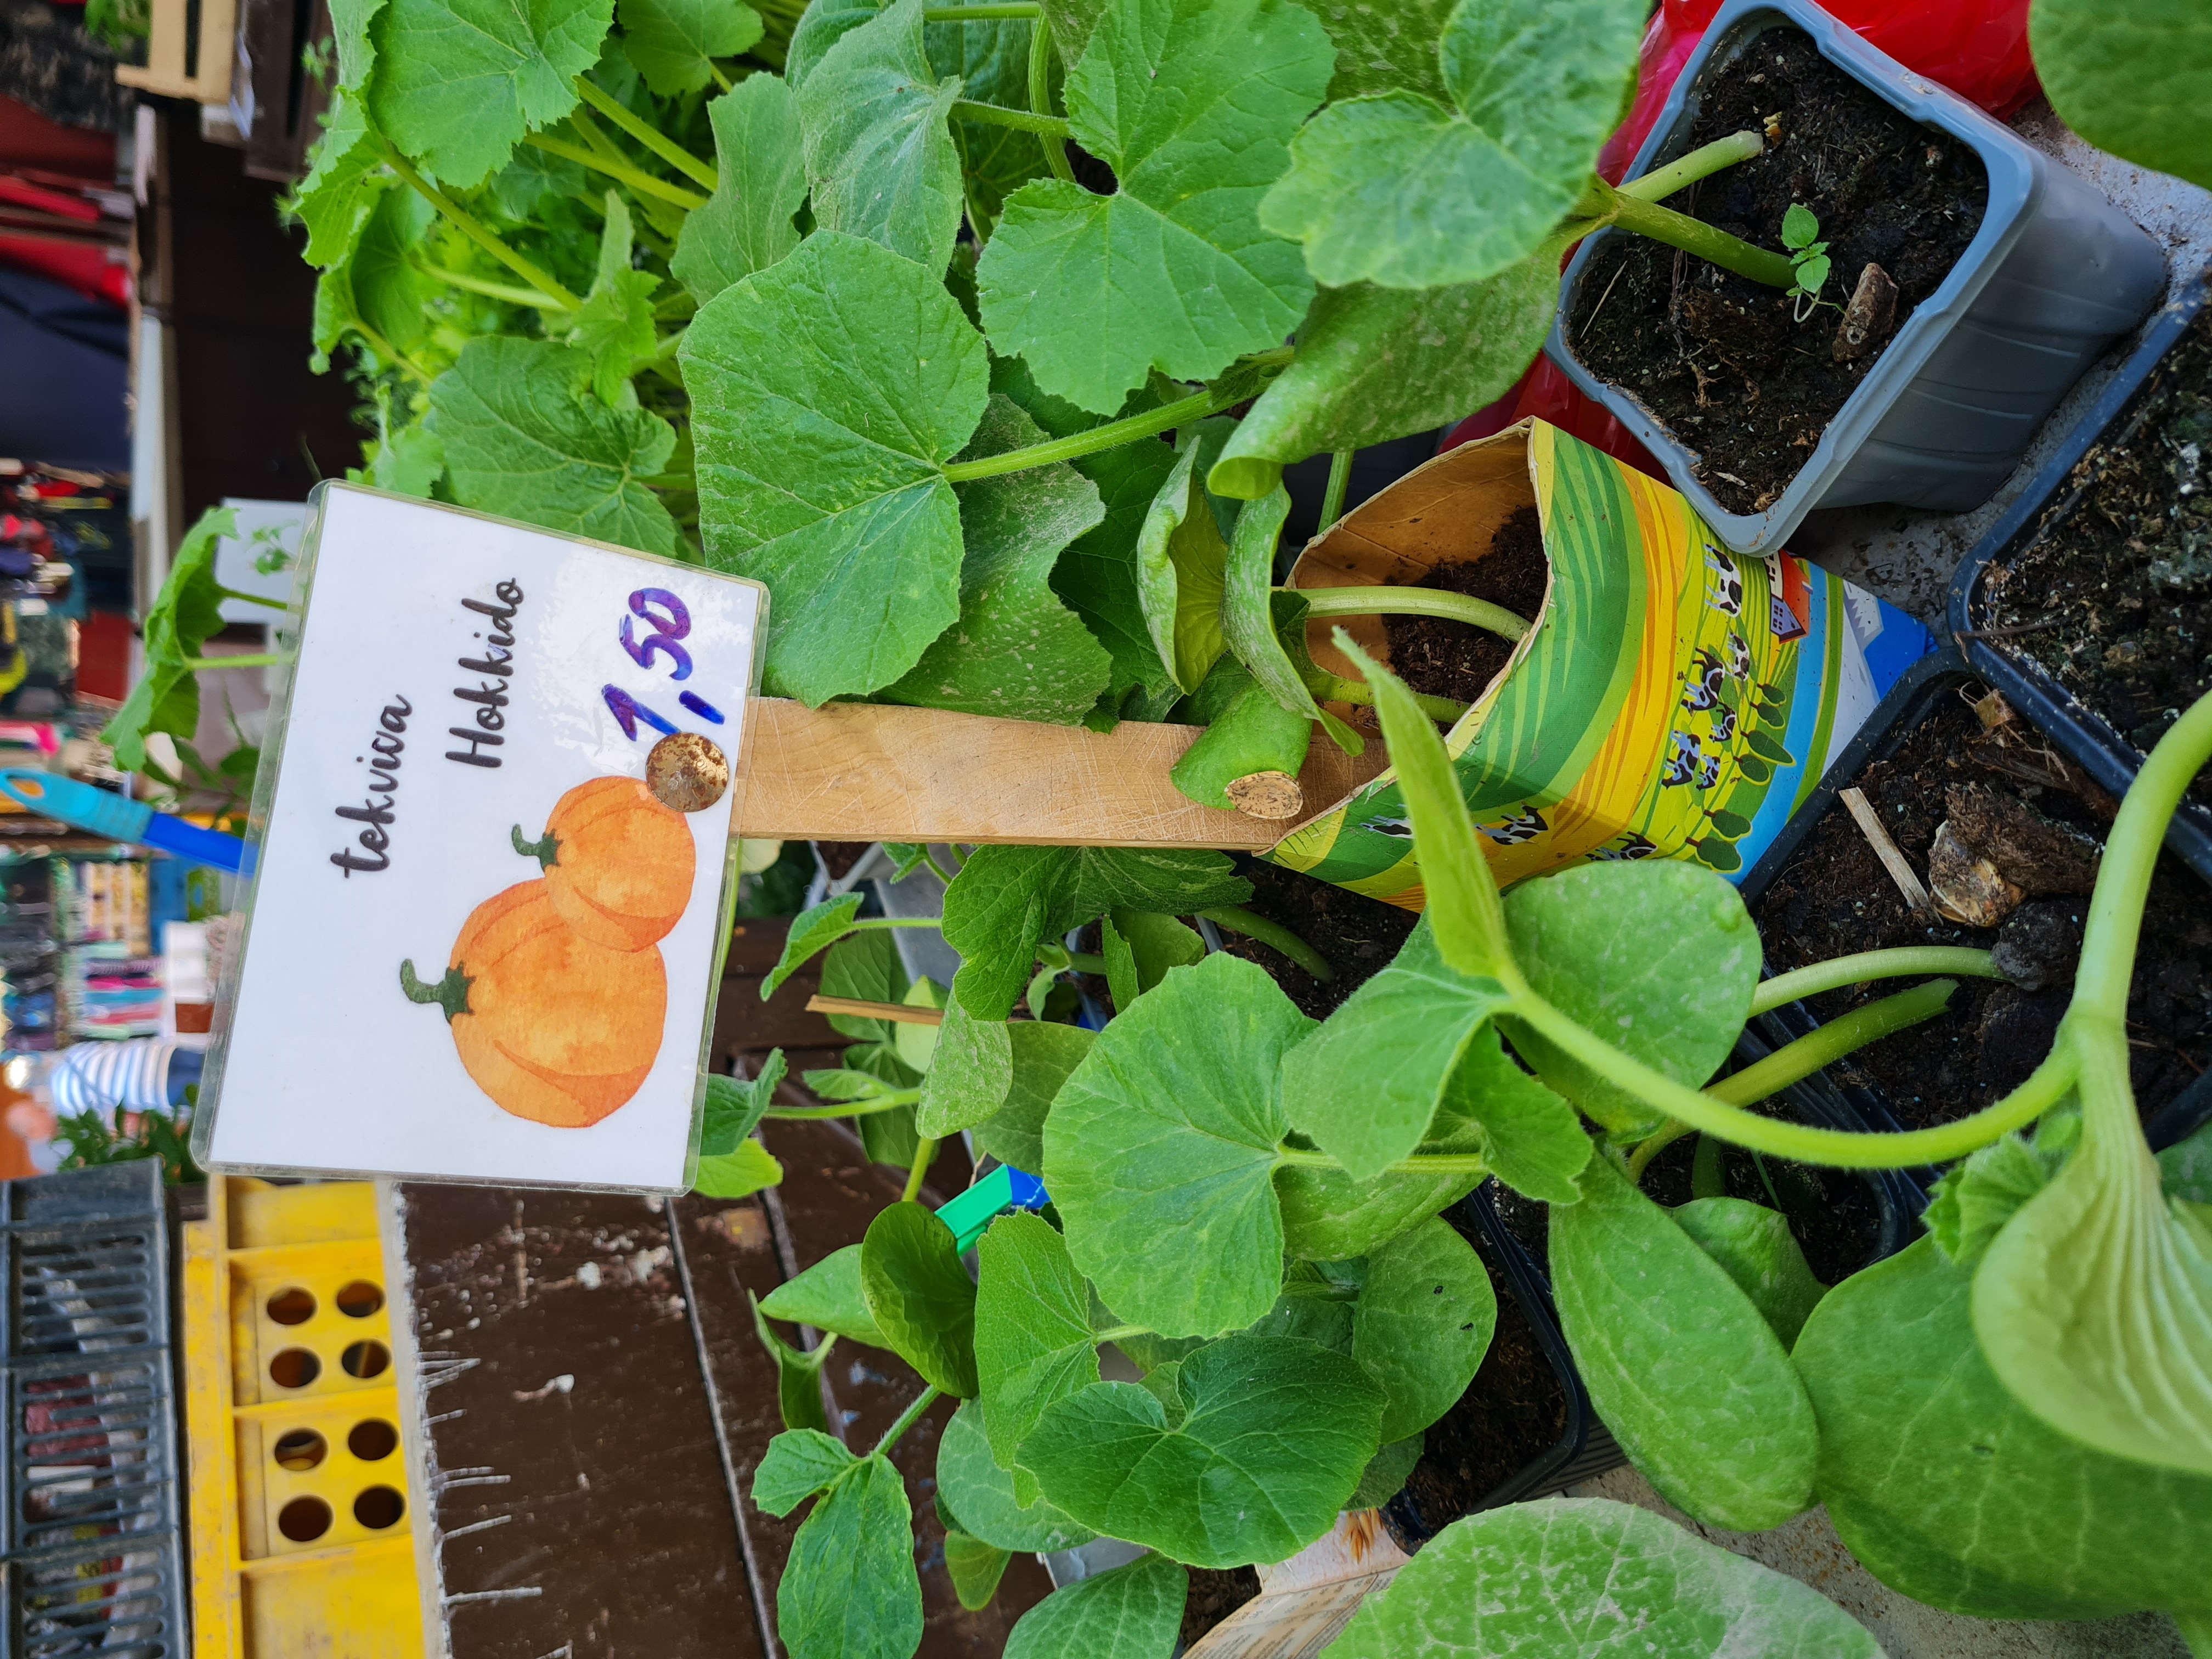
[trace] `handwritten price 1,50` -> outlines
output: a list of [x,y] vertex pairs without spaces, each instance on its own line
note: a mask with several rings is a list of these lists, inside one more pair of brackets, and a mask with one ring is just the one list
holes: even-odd
[[[667,590],[648,587],[632,592],[627,601],[630,615],[622,619],[618,636],[620,645],[641,667],[653,668],[658,657],[665,656],[671,664],[669,678],[680,682],[690,677],[694,665],[690,653],[681,642],[692,629],[688,609],[678,597]],[[635,741],[641,722],[664,735],[676,735],[676,726],[611,683],[603,688],[603,699],[629,738]],[[723,714],[688,689],[678,695],[681,707],[715,726],[726,723]],[[640,638],[635,629],[641,621],[647,630]]]

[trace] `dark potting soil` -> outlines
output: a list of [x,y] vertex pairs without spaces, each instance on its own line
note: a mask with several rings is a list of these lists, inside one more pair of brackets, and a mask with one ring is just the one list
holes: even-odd
[[[1437,1530],[1474,1510],[1482,1500],[1559,1443],[1568,1429],[1568,1395],[1480,1231],[1455,1206],[1443,1217],[1474,1246],[1490,1275],[1498,1310],[1492,1340],[1462,1400],[1425,1431],[1424,1450],[1404,1488],[1427,1526]],[[1401,1534],[1387,1508],[1383,1516],[1400,1547],[1412,1553],[1421,1540]]]
[[1223,1570],[1188,1568],[1189,1586],[1178,1639],[1187,1650],[1248,1601],[1256,1599],[1261,1587],[1255,1567],[1249,1565]]
[[[1382,618],[1393,668],[1415,691],[1469,704],[1479,700],[1510,657],[1515,642],[1463,623],[1425,617],[1389,616]],[[1542,603],[1548,578],[1538,510],[1531,505],[1515,511],[1494,533],[1486,557],[1436,566],[1418,586],[1482,599],[1532,621]]]
[[[2109,434],[2075,470],[2067,493],[2046,509],[2033,541],[2021,554],[1991,567],[1983,581],[1977,628],[2024,631],[1992,641],[2001,650],[2032,659],[2142,750],[2151,748],[2185,708],[2212,689],[2212,311],[2206,309],[2165,356]],[[2191,787],[2195,798],[2212,805],[2212,769]]]
[[[1962,978],[1944,1014],[1863,1048],[1828,1070],[1834,1079],[1876,1086],[1907,1128],[1951,1121],[1990,1103],[2022,1081],[2045,1057],[2071,992],[2072,961],[2087,900],[2068,893],[2029,899],[1997,929],[1969,928],[1911,910],[1850,813],[1838,802],[1799,845],[1796,855],[1753,906],[1769,970],[1779,973],[1856,951],[1927,944],[1998,949],[2001,959],[2039,954],[2051,983],[2033,992],[2001,981]],[[1925,878],[1936,830],[1951,816],[1950,791],[1968,785],[2030,806],[2048,820],[2102,839],[2114,805],[2014,716],[1986,731],[1968,701],[1981,690],[1972,686],[1956,701],[1945,701],[1884,760],[1868,766],[1856,781],[1912,868]],[[2132,1081],[2140,1113],[2147,1118],[2212,1065],[2212,892],[2169,854],[2160,859],[2145,913],[2128,1008]],[[1893,980],[1812,998],[1813,1012],[1826,1020],[1911,983]]]
[[1290,929],[1317,951],[1336,972],[1334,979],[1322,983],[1272,947],[1224,928],[1219,930],[1224,951],[1264,969],[1304,1013],[1325,1019],[1358,987],[1392,960],[1418,922],[1418,915],[1275,865],[1248,860],[1239,871],[1252,882],[1255,891],[1246,908]]
[[1879,264],[1899,287],[1891,335],[1939,286],[1976,234],[1987,208],[1986,170],[1970,147],[1914,122],[1824,58],[1804,33],[1784,26],[1761,33],[1706,82],[1688,149],[1746,130],[1767,132],[1766,151],[1679,191],[1663,204],[1768,249],[1780,250],[1783,217],[1794,203],[1814,212],[1833,267],[1819,305],[1800,323],[1785,295],[1640,235],[1609,235],[1586,265],[1569,332],[1575,356],[1597,375],[1628,392],[1697,457],[1696,475],[1725,507],[1740,514],[1764,511],[1787,487],[1881,353],[1836,362],[1830,345],[1865,265]]

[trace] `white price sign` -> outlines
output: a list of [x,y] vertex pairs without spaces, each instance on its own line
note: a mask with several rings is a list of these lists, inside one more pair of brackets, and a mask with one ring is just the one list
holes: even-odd
[[767,597],[758,584],[449,507],[337,483],[317,489],[301,574],[299,659],[268,738],[256,794],[257,863],[242,949],[227,975],[195,1145],[210,1169],[314,1171],[671,1191],[685,1187],[729,895],[738,767]]

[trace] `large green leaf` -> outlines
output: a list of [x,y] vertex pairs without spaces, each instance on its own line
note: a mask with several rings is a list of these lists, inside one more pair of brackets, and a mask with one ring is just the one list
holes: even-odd
[[[940,80],[956,76],[962,81],[964,100],[1005,107],[1027,108],[1029,100],[1028,75],[1031,26],[1026,20],[1004,19],[969,22],[930,22],[925,30],[925,44],[933,74]],[[963,120],[955,113],[953,132],[963,161],[969,201],[984,215],[986,226],[996,221],[1006,197],[1033,178],[1043,176],[1048,170],[1038,137],[1033,133],[994,122]],[[967,0],[967,3],[989,3],[989,0]],[[1060,77],[1050,77],[1055,88]]]
[[2212,1616],[2212,1577],[2204,1571],[2203,1540],[2212,1528],[2212,1480],[2102,1455],[2045,1424],[2005,1390],[1980,1353],[1971,1322],[1972,1274],[1924,1239],[1834,1288],[1807,1322],[1792,1355],[1818,1415],[1822,1443],[1817,1492],[1847,1546],[1872,1572],[1902,1594],[1952,1612],[1983,1618],[2097,1619],[2146,1609]]
[[883,8],[874,0],[811,0],[793,30],[786,62],[786,77],[794,91],[801,88],[834,46],[848,33],[876,18]]
[[1022,1447],[1022,1461],[1036,1472],[1048,1498],[1096,1531],[1150,1547],[1191,1565],[1219,1568],[1285,1559],[1328,1531],[1378,1448],[1382,1395],[1355,1360],[1297,1339],[1240,1335],[1206,1345],[1182,1361],[1176,1381],[1184,1414],[1173,1428],[1160,1400],[1134,1383],[1099,1382],[1051,1406]]
[[713,59],[736,56],[750,49],[763,37],[763,27],[760,15],[740,0],[617,0],[625,52],[654,95],[669,98],[703,89],[714,77]]
[[1386,1395],[1380,1433],[1386,1444],[1414,1436],[1443,1415],[1464,1395],[1488,1346],[1497,1316],[1496,1298],[1487,1273],[1469,1244],[1445,1221],[1432,1218],[1373,1253],[1356,1306],[1352,1353]]
[[1481,1172],[1386,1175],[1367,1182],[1355,1182],[1340,1170],[1308,1166],[1285,1166],[1277,1172],[1274,1186],[1280,1206],[1285,1252],[1297,1258],[1315,1261],[1339,1260],[1370,1252],[1464,1197],[1486,1178]]
[[[1078,724],[1106,687],[1111,672],[1108,654],[1052,590],[1049,575],[1066,547],[1102,521],[1103,510],[1095,485],[1064,463],[956,485],[964,544],[958,620],[924,652],[913,671],[879,693],[879,700],[1038,721]],[[1010,400],[994,394],[963,459],[999,453],[1043,441],[1046,434]]]
[[1015,1497],[1011,1474],[996,1463],[989,1442],[981,1401],[964,1401],[945,1427],[939,1447],[936,1472],[942,1500],[963,1530],[995,1547],[1012,1551],[1052,1552],[1078,1547],[1097,1535],[1042,1498],[1024,1506]]
[[694,404],[702,521],[710,563],[764,580],[773,592],[766,688],[817,705],[836,696],[865,694],[900,678],[958,613],[962,543],[957,501],[939,467],[969,441],[988,398],[984,345],[935,274],[868,240],[818,230],[786,258],[724,290],[690,325],[680,356]]
[[1166,443],[1139,442],[1087,456],[1075,465],[1099,488],[1104,515],[1103,523],[1074,543],[1054,569],[1053,587],[1079,614],[1109,655],[1112,671],[1107,694],[1118,712],[1133,694],[1163,708],[1182,695],[1171,668],[1154,645],[1146,620],[1138,579],[1138,541],[1156,500],[1178,459]]
[[777,1595],[778,1633],[793,1659],[911,1659],[923,1632],[923,1614],[912,1538],[912,1516],[901,1475],[885,1457],[873,1455],[842,1476],[814,1509],[793,1540]]
[[142,772],[147,766],[145,736],[156,731],[190,742],[197,730],[200,708],[198,674],[185,661],[202,655],[204,640],[223,626],[213,566],[220,538],[237,536],[235,511],[227,507],[204,511],[180,544],[143,629],[144,666],[125,703],[100,732],[124,771]]
[[799,112],[816,222],[823,228],[869,239],[941,276],[949,260],[963,211],[961,159],[947,125],[948,112],[962,91],[958,78],[936,79],[922,38],[924,0],[898,0],[878,16],[853,29],[832,46],[798,88]]
[[1316,453],[1355,449],[1437,428],[1501,396],[1520,379],[1539,351],[1556,311],[1559,279],[1556,261],[1540,255],[1478,283],[1415,290],[1383,289],[1370,284],[1320,289],[1298,335],[1297,357],[1263,392],[1231,439],[1208,480],[1216,491],[1254,497],[1273,487],[1280,466]]
[[2201,1206],[2212,1206],[2212,1124],[2209,1124],[2191,1136],[2157,1154],[2164,1188],[2170,1195]]
[[941,1139],[984,1122],[1001,1109],[1012,1085],[1012,1052],[1010,1029],[1003,1018],[981,1018],[955,998],[946,1006],[928,1072],[923,1079],[918,1115],[920,1132],[933,1139]]
[[1116,907],[1102,922],[1102,950],[1107,960],[1109,981],[1117,1009],[1126,1009],[1136,997],[1156,988],[1171,968],[1194,965],[1204,958],[1207,950],[1200,935],[1170,915]]
[[1470,1141],[1502,1182],[1529,1197],[1559,1206],[1580,1201],[1577,1177],[1592,1156],[1593,1145],[1573,1107],[1544,1084],[1526,1073],[1506,1054],[1493,1027],[1474,1035],[1446,1085],[1431,1137],[1447,1133]]
[[756,1139],[739,1139],[728,1152],[699,1158],[695,1172],[692,1190],[702,1197],[728,1200],[742,1198],[781,1183],[784,1172],[781,1164]]
[[943,937],[964,959],[953,987],[956,999],[980,1019],[1004,1019],[1031,977],[1037,945],[1097,918],[1115,905],[1176,915],[1244,902],[1251,896],[1250,883],[1235,876],[1230,860],[1218,853],[1177,850],[986,846],[971,855],[945,893]]
[[1103,198],[1063,180],[1037,180],[1012,196],[978,268],[984,325],[1000,350],[1025,358],[1044,388],[1094,412],[1111,413],[1154,367],[1180,380],[1208,380],[1241,354],[1276,347],[1297,324],[1313,290],[1294,246],[1264,234],[1255,216],[1259,198],[1284,168],[1290,137],[1322,98],[1333,70],[1334,52],[1311,15],[1281,0],[1112,0],[1064,89],[1074,138],[1113,168],[1120,189]]
[[455,499],[463,506],[653,553],[672,556],[679,547],[676,528],[665,507],[641,480],[662,470],[674,447],[676,433],[667,422],[641,409],[615,410],[575,394],[592,368],[588,357],[571,347],[495,336],[472,341],[431,387],[432,421],[445,449]]
[[754,75],[707,106],[715,140],[720,184],[706,205],[688,213],[670,264],[670,270],[703,306],[738,280],[775,264],[797,247],[799,237],[793,220],[807,191],[796,101],[786,82],[774,76]]
[[1282,1224],[1272,1180],[1286,1124],[1276,1075],[1282,1054],[1312,1026],[1258,967],[1219,953],[1193,968],[1179,969],[1110,1024],[1061,1088],[1045,1124],[1043,1178],[1064,1220],[1071,1258],[1124,1318],[1167,1336],[1209,1336],[1249,1326],[1273,1305],[1281,1280]]
[[1013,1214],[999,1218],[978,1243],[979,1272],[974,1345],[981,1403],[994,1457],[1012,1474],[1017,1499],[1033,1503],[1039,1492],[1034,1475],[1017,1467],[1017,1449],[1044,1409],[1055,1401],[1100,1380],[1095,1335],[1090,1322],[1088,1291],[1057,1231],[1035,1214]]
[[775,1435],[754,1474],[751,1496],[756,1505],[771,1516],[786,1516],[806,1498],[830,1486],[859,1462],[842,1443],[820,1430],[800,1429]]
[[946,1568],[961,1606],[970,1612],[980,1612],[989,1605],[1011,1559],[1011,1553],[954,1529],[946,1531],[944,1544]]
[[1336,72],[1328,89],[1332,102],[1401,88],[1442,100],[1448,95],[1442,80],[1437,45],[1455,0],[1318,0],[1310,9],[1321,19],[1337,50]]
[[1009,1637],[1001,1659],[1166,1659],[1175,1650],[1188,1596],[1188,1574],[1183,1567],[1155,1553],[1060,1589],[1022,1615]]
[[[1721,876],[1685,861],[1590,864],[1516,886],[1504,902],[1516,956],[1534,991],[1594,1033],[1677,1082],[1701,1086],[1730,1054],[1748,1015],[1761,961],[1759,935],[1735,887]],[[1654,1110],[1516,1022],[1509,1030],[1516,1048],[1549,1083],[1601,1123],[1620,1133],[1653,1125]]]
[[1146,515],[1136,544],[1135,580],[1139,606],[1153,649],[1184,692],[1195,691],[1224,649],[1220,612],[1227,545],[1206,498],[1199,465],[1200,447],[1185,444]]
[[1312,1037],[1291,1052],[1283,1063],[1282,1095],[1290,1122],[1338,1161],[1355,1180],[1370,1180],[1413,1152],[1426,1134],[1448,1082],[1492,1015],[1510,999],[1497,980],[1462,974],[1446,963],[1438,951],[1431,919],[1425,915],[1391,963],[1354,991]]
[[2097,1054],[2083,1064],[2081,1140],[2063,1169],[2002,1228],[1975,1272],[1972,1321],[1983,1352],[2004,1387],[2046,1423],[2098,1451],[2192,1474],[2212,1475],[2212,1218],[2203,1208],[2164,1196],[2159,1166],[2142,1137],[2125,1073],[2120,1064]]
[[924,1205],[907,1200],[887,1206],[871,1221],[860,1248],[860,1286],[870,1317],[892,1347],[933,1386],[950,1395],[969,1399],[978,1392],[974,1346],[976,1287],[963,1266],[951,1230]]
[[2212,16],[2197,0],[2147,0],[2124,6],[2099,5],[2089,0],[2035,0],[2029,16],[2030,43],[2043,88],[2066,124],[2090,143],[2148,167],[2212,188],[2212,131],[2203,116],[2212,106]]
[[1809,1401],[1774,1330],[1731,1277],[1662,1208],[1636,1189],[1609,1158],[1593,1158],[1582,1176],[1583,1202],[1551,1212],[1550,1261],[1560,1322],[1597,1412],[1638,1468],[1667,1499],[1706,1524],[1753,1532],[1777,1526],[1808,1506],[1819,1439]]
[[[792,919],[786,930],[786,943],[778,960],[763,980],[760,997],[766,1002],[795,972],[817,954],[847,937],[865,897],[861,893],[849,892],[817,904]],[[860,1030],[841,1024],[835,1027],[844,1035],[858,1037],[887,1036],[877,1028],[882,1022],[871,1022],[872,1030]],[[898,1000],[897,994],[874,1000]]]
[[876,1324],[863,1291],[861,1275],[862,1244],[846,1245],[778,1286],[760,1304],[769,1317],[806,1325],[875,1347],[890,1349],[893,1343]]
[[1771,1209],[1731,1197],[1696,1199],[1673,1210],[1673,1218],[1707,1255],[1718,1263],[1765,1317],[1786,1352],[1795,1342],[1807,1318],[1827,1289],[1815,1279],[1784,1216]]
[[412,260],[431,217],[429,205],[413,191],[385,192],[374,201],[342,271],[350,285],[358,319],[403,354],[416,347],[431,325],[425,309],[424,282]]
[[1043,1168],[1043,1126],[1053,1100],[1069,1075],[1091,1047],[1096,1034],[1083,1028],[1036,1021],[1020,1021],[1008,1025],[1013,1076],[1000,1111],[973,1130],[975,1150],[1031,1174]]
[[1504,1506],[1457,1521],[1429,1542],[1383,1592],[1369,1598],[1324,1656],[1332,1659],[1615,1659],[1632,1655],[1756,1655],[1790,1659],[1882,1659],[1875,1638],[1815,1589],[1699,1539],[1647,1510],[1601,1498],[1554,1498]]
[[1364,282],[1415,290],[1481,281],[1534,255],[1589,185],[1599,149],[1619,120],[1637,75],[1644,8],[1621,0],[1462,0],[1447,21],[1438,49],[1443,79],[1455,109],[1413,90],[1392,90],[1333,104],[1292,139],[1291,168],[1261,203],[1261,222],[1273,234],[1301,240],[1314,277],[1332,287]]
[[331,0],[329,7],[337,62],[337,88],[348,93],[358,93],[366,84],[374,64],[374,48],[369,32],[371,21],[386,0]]
[[309,263],[325,268],[338,264],[350,252],[379,197],[398,181],[386,167],[358,94],[337,94],[310,154],[311,168],[290,204],[308,232],[304,256]]
[[526,132],[562,118],[577,105],[574,80],[595,64],[612,21],[613,0],[529,0],[519,5],[494,0],[386,0],[368,23],[376,65],[367,88],[369,108],[375,123],[403,152],[421,162],[446,185],[466,189],[501,166]]
[[1109,0],[1042,0],[1043,16],[1052,33],[1058,58],[1064,64],[1073,65],[1082,59],[1097,21],[1107,8]]

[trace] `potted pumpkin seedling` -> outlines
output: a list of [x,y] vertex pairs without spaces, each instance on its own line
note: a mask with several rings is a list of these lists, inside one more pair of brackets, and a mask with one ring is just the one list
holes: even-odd
[[[1869,1036],[1939,1008],[1950,987],[1938,980],[1829,1028],[1710,1090],[1698,1089],[1760,1000],[1929,966],[1917,953],[1871,953],[1759,985],[1756,938],[1732,888],[1681,863],[1592,866],[1497,894],[1436,732],[1395,679],[1376,672],[1376,705],[1428,852],[1430,908],[1399,959],[1316,1028],[1257,969],[1219,955],[1175,969],[1029,1089],[1043,1173],[1060,1224],[1016,1217],[986,1235],[972,1284],[945,1230],[921,1212],[886,1212],[837,1286],[820,1267],[777,1293],[795,1317],[873,1330],[975,1414],[975,1473],[1073,1522],[1202,1565],[1286,1554],[1326,1529],[1380,1454],[1391,1394],[1358,1334],[1376,1262],[1436,1238],[1434,1194],[1488,1172],[1553,1204],[1551,1266],[1563,1324],[1601,1415],[1661,1493],[1705,1523],[1751,1531],[1778,1524],[1819,1498],[1878,1574],[1938,1605],[2006,1616],[2077,1616],[2154,1606],[2201,1624],[2203,1592],[2186,1567],[2188,1516],[2212,1496],[2212,1452],[2185,1401],[2206,1377],[2191,1326],[2147,1312],[2126,1326],[2150,1340],[2056,1345],[2042,1334],[2061,1318],[2096,1328],[2126,1308],[2205,1306],[2206,1224],[2188,1202],[2166,1200],[2126,1099],[2124,1032],[2114,1011],[2162,820],[2212,744],[2212,700],[2191,709],[2154,756],[2113,829],[2072,1011],[2052,1055],[2027,1086],[1976,1118],[1914,1133],[1850,1133],[1765,1119],[1741,1105]],[[1934,1237],[1829,1291],[1813,1280],[1778,1215],[1739,1200],[1707,1200],[1670,1213],[1636,1188],[1648,1158],[1686,1127],[1768,1153],[1846,1166],[1896,1167],[1970,1157],[1939,1194]],[[888,1639],[908,1589],[878,1582],[872,1613],[853,1612],[863,1585],[828,1559],[886,1551],[858,1540],[893,1518],[862,1458],[794,1439],[763,1465],[762,1488],[780,1504],[823,1493],[794,1553],[785,1639],[830,1616],[849,1644],[860,1618]],[[1473,1539],[1542,1532],[1534,1516],[1448,1528],[1413,1569],[1359,1616],[1378,1652],[1486,1570]],[[2004,1435],[1999,1456],[1935,1439],[1945,1479],[1893,1456],[1900,1397]],[[2133,1503],[2161,1517],[2082,1559],[2053,1559],[2054,1511],[2070,1552],[2094,1523],[2052,1489],[2053,1473],[2112,1516]],[[1287,1304],[1342,1298],[1354,1308],[1350,1355],[1283,1330]],[[1157,1340],[1148,1386],[1096,1381],[1095,1345]],[[1230,1487],[1272,1444],[1297,1445],[1296,1463],[1263,1474],[1265,1518]],[[1171,1567],[1123,1569],[1125,1606],[1174,1601]],[[1995,1535],[1947,1534],[1947,1504],[2018,1516]],[[2153,1248],[2112,1256],[2095,1245],[2113,1213]],[[1036,1612],[1040,1633],[1075,1612],[1076,1586]],[[1902,1358],[1881,1333],[1893,1315],[1915,1331]],[[1283,1269],[1291,1260],[1367,1261],[1360,1268]],[[956,1518],[966,1477],[939,1468]],[[1416,1343],[1389,1363],[1424,1364]]]

